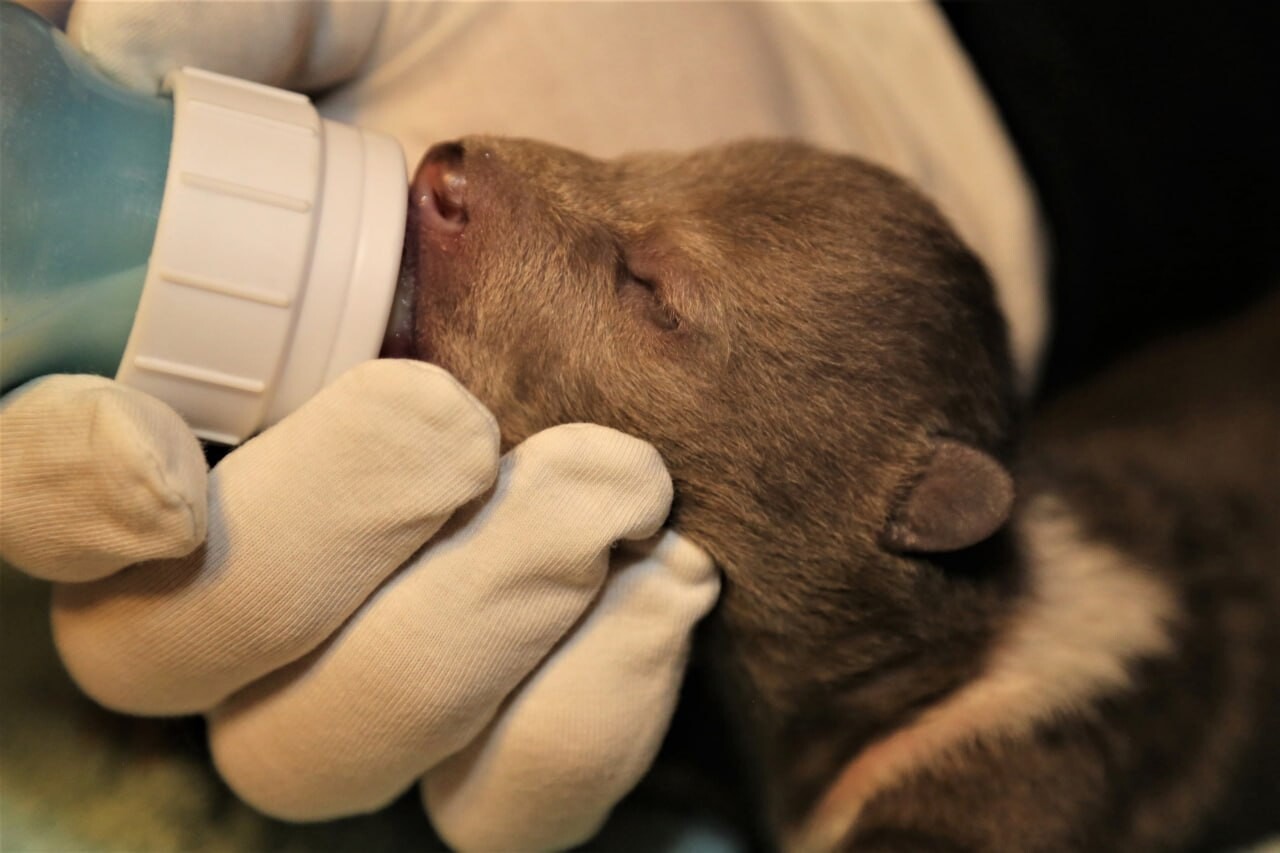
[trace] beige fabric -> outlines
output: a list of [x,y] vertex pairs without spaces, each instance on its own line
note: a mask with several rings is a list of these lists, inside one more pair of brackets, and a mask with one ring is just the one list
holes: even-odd
[[439,833],[455,849],[474,851],[565,848],[585,841],[598,831],[611,805],[631,789],[650,766],[674,708],[695,623],[712,607],[719,587],[705,553],[669,531],[657,543],[647,543],[616,561],[615,575],[586,620],[539,669],[488,731],[427,776],[423,786],[424,802]]
[[[661,460],[649,445],[601,427],[561,426],[532,437],[504,459],[495,493],[473,513],[464,514],[361,608],[328,647],[261,682],[211,715],[211,745],[222,774],[242,798],[267,813],[293,819],[319,819],[372,810],[387,804],[430,768],[462,748],[490,722],[502,702],[586,614],[604,584],[614,541],[651,536],[666,516],[672,489]],[[573,737],[569,717],[542,747],[550,750]],[[609,736],[628,740],[636,734],[621,728]],[[664,617],[688,632],[684,619]],[[702,583],[713,576],[704,563]]]
[[317,89],[354,75],[378,35],[385,9],[382,2],[281,2],[277,0],[90,0],[72,5],[67,23],[69,36],[113,76],[137,90],[158,92],[168,70],[186,65],[292,88]]
[[155,399],[105,379],[89,376],[57,376],[31,383],[6,397],[0,416],[0,551],[6,560],[36,576],[59,581],[81,581],[104,577],[133,562],[188,554],[205,538],[206,467],[200,445],[175,412]]
[[227,456],[209,478],[209,533],[205,544],[188,558],[136,566],[96,582],[59,587],[54,596],[54,637],[71,674],[84,691],[107,707],[131,713],[176,714],[204,711],[243,685],[309,652],[333,633],[381,582],[429,539],[457,507],[485,491],[496,473],[498,433],[489,413],[442,370],[419,362],[369,362],[345,374],[288,418]]

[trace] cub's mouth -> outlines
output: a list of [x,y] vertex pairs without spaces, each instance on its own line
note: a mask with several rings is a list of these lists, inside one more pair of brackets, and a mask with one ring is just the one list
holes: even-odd
[[410,183],[408,210],[400,271],[387,330],[379,357],[431,360],[429,341],[425,339],[426,330],[417,328],[416,316],[419,296],[430,283],[431,275],[430,264],[424,256],[428,249],[446,252],[455,250],[468,222],[466,173],[464,169],[465,151],[459,142],[447,142],[434,145],[420,163]]
[[399,275],[394,293],[387,327],[378,358],[418,359],[415,330],[416,305],[418,290],[417,270],[418,266],[417,257],[418,246],[413,234],[412,217],[410,215],[410,225],[406,231]]

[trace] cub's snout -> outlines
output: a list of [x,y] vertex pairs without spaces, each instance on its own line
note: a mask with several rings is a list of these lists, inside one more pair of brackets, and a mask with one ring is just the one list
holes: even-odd
[[461,232],[467,222],[466,196],[467,186],[464,148],[459,142],[439,143],[427,152],[411,184],[412,211],[418,228],[443,235],[455,235]]

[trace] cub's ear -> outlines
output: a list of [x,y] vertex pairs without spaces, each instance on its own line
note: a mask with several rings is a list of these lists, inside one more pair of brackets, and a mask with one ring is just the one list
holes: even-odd
[[982,451],[956,440],[941,438],[934,441],[934,453],[919,478],[896,504],[880,537],[881,544],[889,550],[903,552],[941,552],[957,550],[976,544],[995,533],[1009,518],[1014,498],[1014,488],[1011,476],[999,462]]

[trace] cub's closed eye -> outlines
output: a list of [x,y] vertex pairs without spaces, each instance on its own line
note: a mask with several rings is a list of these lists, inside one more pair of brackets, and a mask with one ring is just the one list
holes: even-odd
[[665,299],[662,289],[654,280],[637,275],[625,262],[620,261],[617,270],[617,288],[619,300],[627,307],[636,312],[647,322],[664,331],[673,331],[680,326],[680,316]]

